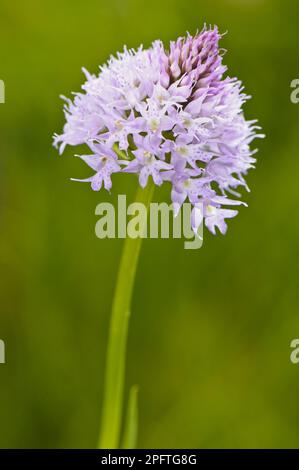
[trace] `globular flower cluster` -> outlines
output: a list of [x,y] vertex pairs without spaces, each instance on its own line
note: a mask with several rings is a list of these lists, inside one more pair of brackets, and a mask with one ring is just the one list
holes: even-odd
[[[165,49],[161,41],[155,41],[149,49],[128,50],[111,57],[106,65],[100,67],[99,76],[91,75],[85,70],[86,79],[81,92],[76,94],[73,101],[66,99],[65,111],[66,121],[62,135],[54,135],[54,143],[62,153],[67,144],[73,146],[86,143],[90,150],[90,154],[80,156],[95,172],[91,177],[80,181],[90,182],[93,190],[112,189],[112,173],[122,172],[137,173],[141,187],[145,187],[150,176],[158,187],[165,182],[171,183],[171,199],[177,209],[187,200],[193,205],[193,219],[198,221],[193,224],[195,231],[202,218],[210,231],[215,234],[216,226],[224,234],[227,227],[225,219],[234,217],[238,212],[227,207],[241,204],[236,188],[240,186],[247,188],[244,176],[255,162],[250,144],[256,135],[256,121],[246,121],[241,108],[248,97],[243,92],[241,82],[234,78],[224,77],[227,68],[222,64],[223,51],[218,46],[221,36],[216,28],[205,29],[194,36],[181,37],[170,44],[169,50]],[[199,218],[195,211],[201,211]]]

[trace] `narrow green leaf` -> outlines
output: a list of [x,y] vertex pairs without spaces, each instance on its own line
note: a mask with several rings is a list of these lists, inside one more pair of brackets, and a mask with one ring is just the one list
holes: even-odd
[[137,444],[138,424],[138,386],[131,386],[129,397],[127,413],[124,432],[122,446],[123,449],[135,449]]

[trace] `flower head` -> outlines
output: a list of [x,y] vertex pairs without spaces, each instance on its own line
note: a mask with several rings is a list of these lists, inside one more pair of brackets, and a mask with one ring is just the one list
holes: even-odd
[[149,49],[130,50],[126,49],[115,57],[111,57],[106,65],[100,67],[100,73],[96,76],[84,71],[87,80],[82,87],[82,92],[76,94],[73,101],[66,99],[65,110],[66,123],[62,135],[54,135],[54,143],[62,152],[67,145],[87,144],[92,154],[80,156],[96,173],[83,181],[89,181],[93,190],[112,189],[111,174],[118,172],[129,172],[138,174],[140,186],[145,186],[150,176],[157,186],[169,181],[172,185],[171,198],[176,207],[180,207],[187,200],[194,206],[193,218],[200,204],[204,211],[197,220],[204,220],[208,229],[214,234],[216,227],[224,234],[228,228],[224,219],[234,217],[238,212],[225,207],[242,204],[239,200],[227,198],[227,193],[239,198],[236,188],[242,186],[248,189],[244,177],[255,162],[254,153],[249,147],[253,139],[262,135],[257,133],[256,121],[246,121],[241,107],[249,97],[244,94],[241,82],[234,78],[224,77],[227,68],[222,64],[222,53],[218,44],[221,37],[216,27],[171,42],[168,51],[160,41],[155,41]]

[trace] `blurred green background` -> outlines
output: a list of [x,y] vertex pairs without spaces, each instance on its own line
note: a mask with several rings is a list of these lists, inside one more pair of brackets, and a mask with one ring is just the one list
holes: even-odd
[[[299,76],[298,0],[188,0],[154,0],[147,2],[134,0],[86,1],[29,0],[25,2],[0,0],[0,78],[6,83],[6,103],[0,105],[0,247],[1,295],[0,336],[6,343],[7,364],[0,366],[0,447],[96,447],[100,419],[105,353],[111,302],[122,244],[121,240],[98,240],[94,233],[96,204],[104,200],[116,202],[118,193],[126,193],[131,201],[138,183],[133,176],[115,177],[112,194],[92,192],[88,186],[71,182],[68,178],[89,175],[90,171],[81,161],[71,158],[75,149],[68,149],[62,158],[51,146],[53,133],[61,130],[63,123],[62,102],[58,95],[78,91],[83,80],[82,65],[92,71],[125,44],[135,47],[142,43],[147,47],[156,37],[167,41],[206,24],[217,24],[222,32],[228,31],[221,44],[229,51],[224,58],[231,74],[240,78],[253,98],[246,106],[247,118],[258,118],[267,136],[267,140],[257,142],[259,149],[257,170],[251,172],[248,179],[252,192],[244,196],[250,208],[241,210],[238,217],[230,221],[227,235],[214,237],[205,231],[204,247],[196,251],[185,251],[181,240],[148,240],[144,242],[135,291],[128,352],[127,387],[136,382],[140,387],[140,416],[139,447],[213,448],[220,447],[297,447],[299,442],[299,367],[290,362],[290,340],[299,337],[298,284],[299,265],[298,174],[299,169],[298,146],[299,107],[290,102],[290,81]],[[168,187],[156,191],[156,200],[169,200]]]

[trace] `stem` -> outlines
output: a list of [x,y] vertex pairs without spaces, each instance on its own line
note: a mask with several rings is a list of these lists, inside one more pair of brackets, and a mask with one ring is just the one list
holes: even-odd
[[[126,350],[130,309],[135,277],[138,260],[142,241],[141,237],[137,238],[126,238],[124,245],[119,268],[111,315],[106,364],[104,392],[102,422],[99,443],[99,448],[106,448],[113,449],[119,447],[121,426],[122,426],[123,406],[123,398],[125,371]],[[136,202],[145,204],[147,211],[151,201],[153,192],[154,185],[152,181],[149,181],[145,189],[138,188],[136,196]],[[146,225],[147,214],[140,224],[140,233],[142,233]]]

